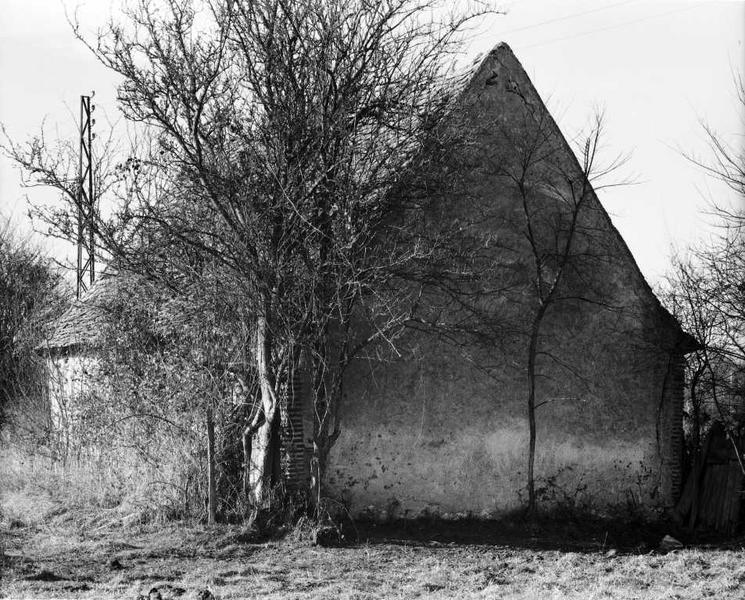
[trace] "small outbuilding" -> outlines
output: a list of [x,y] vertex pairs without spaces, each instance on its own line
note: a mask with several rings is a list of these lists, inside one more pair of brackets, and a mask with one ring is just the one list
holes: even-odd
[[49,377],[48,385],[52,422],[57,431],[69,433],[78,410],[76,403],[80,396],[89,392],[99,364],[99,353],[102,346],[107,325],[110,321],[112,306],[115,306],[122,290],[134,284],[131,276],[111,276],[105,273],[82,297],[73,301],[68,308],[56,321],[51,335],[35,349],[46,358]]

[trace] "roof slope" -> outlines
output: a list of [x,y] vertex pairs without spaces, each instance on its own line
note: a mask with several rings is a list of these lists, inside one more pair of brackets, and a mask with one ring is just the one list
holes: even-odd
[[[509,46],[502,42],[497,45],[482,59],[478,65],[474,64],[463,73],[452,78],[453,86],[450,101],[452,107],[464,104],[468,95],[481,93],[485,88],[505,90],[494,97],[497,101],[504,100],[506,104],[508,96],[521,97],[528,111],[548,125],[552,132],[552,138],[558,142],[561,152],[577,171],[581,172],[579,161],[533,85],[529,77]],[[594,203],[597,211],[603,218],[610,234],[615,237],[622,254],[633,274],[645,299],[659,312],[660,320],[673,337],[675,346],[678,351],[689,352],[698,347],[698,341],[682,329],[676,318],[665,309],[646,280],[625,241],[615,226],[593,190]],[[494,85],[499,78],[502,86]]]
[[[448,90],[442,90],[444,100],[451,110],[463,103],[465,96],[491,85],[497,77],[504,79],[506,74],[509,91],[519,95],[534,114],[539,114],[549,123],[568,160],[572,160],[577,170],[581,168],[574,153],[550,114],[522,66],[506,43],[500,43],[482,59],[474,61],[466,70],[447,79]],[[54,350],[85,347],[96,347],[101,341],[101,331],[107,320],[107,311],[121,295],[122,290],[133,283],[133,275],[120,274],[102,278],[94,284],[84,297],[75,301],[57,321],[55,331],[49,340],[38,347],[43,350]],[[600,202],[596,199],[598,210],[605,220],[609,232],[614,235],[647,301],[651,303],[660,314],[661,320],[669,330],[675,340],[675,346],[679,351],[690,352],[698,346],[693,337],[683,331],[679,323],[661,304],[641,272],[631,252]]]
[[46,351],[53,351],[67,349],[94,348],[101,343],[102,331],[108,320],[108,316],[111,308],[121,296],[122,292],[131,285],[133,276],[121,274],[115,275],[105,275],[96,281],[82,298],[74,300],[71,305],[57,320],[54,326],[54,331],[50,338],[37,346],[37,350]]

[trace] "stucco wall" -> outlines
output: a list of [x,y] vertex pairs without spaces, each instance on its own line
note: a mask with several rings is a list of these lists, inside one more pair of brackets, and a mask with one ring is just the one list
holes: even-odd
[[[506,362],[502,377],[484,373],[462,357],[458,349],[422,336],[395,362],[358,361],[348,377],[343,413],[343,432],[332,452],[327,479],[328,492],[345,502],[355,514],[371,509],[377,516],[394,515],[412,518],[425,512],[449,516],[460,514],[495,516],[525,505],[528,438],[526,377]],[[630,506],[651,508],[668,503],[658,442],[658,407],[662,397],[662,360],[645,367],[621,351],[592,357],[606,374],[589,390],[578,384],[571,394],[572,383],[564,381],[561,386],[544,386],[537,398],[550,401],[537,410],[536,483],[542,505],[567,504],[599,511]],[[626,365],[626,370],[613,367],[614,360]],[[541,372],[550,378],[548,367]],[[564,356],[569,363],[576,357]]]
[[[525,504],[528,437],[527,406],[527,330],[536,309],[531,248],[526,241],[521,200],[511,183],[539,126],[547,142],[542,164],[536,163],[527,178],[541,253],[562,245],[571,190],[559,189],[565,176],[577,177],[577,163],[519,64],[506,46],[489,55],[458,99],[448,124],[435,139],[429,170],[418,173],[430,201],[417,220],[425,235],[444,231],[455,223],[461,235],[457,244],[443,253],[443,272],[457,270],[471,273],[464,289],[480,293],[481,322],[488,323],[494,342],[475,345],[465,338],[439,336],[435,330],[410,332],[397,342],[399,356],[360,358],[347,373],[341,417],[343,431],[331,454],[326,477],[327,492],[346,503],[354,514],[370,510],[377,516],[413,517],[426,512],[449,516],[464,514],[495,516]],[[676,418],[675,390],[683,383],[669,372],[676,357],[669,325],[626,247],[592,192],[579,216],[571,266],[561,283],[563,300],[550,308],[541,330],[538,366],[536,483],[542,505],[569,504],[599,511],[631,507],[652,510],[672,503],[676,485],[670,469],[678,464],[675,435]],[[424,293],[422,313],[436,314],[439,323],[479,324],[457,307],[452,294],[432,289]]]
[[92,353],[72,350],[56,352],[47,357],[47,363],[49,374],[50,405],[53,425],[57,431],[71,433],[79,408],[76,408],[76,400],[91,390],[91,379],[95,376],[99,361]]

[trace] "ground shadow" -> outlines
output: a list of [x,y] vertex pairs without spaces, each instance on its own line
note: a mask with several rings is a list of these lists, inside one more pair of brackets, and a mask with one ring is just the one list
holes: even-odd
[[639,520],[607,519],[581,515],[561,516],[551,515],[528,519],[520,514],[497,520],[468,519],[448,520],[425,518],[378,523],[364,520],[343,526],[345,537],[358,543],[381,544],[423,545],[432,547],[458,545],[491,545],[538,550],[553,550],[571,552],[612,552],[637,554],[662,551],[659,544],[666,535],[670,535],[686,546],[704,545],[725,548],[742,548],[743,536],[727,537],[716,533],[687,531],[669,520],[647,521]]

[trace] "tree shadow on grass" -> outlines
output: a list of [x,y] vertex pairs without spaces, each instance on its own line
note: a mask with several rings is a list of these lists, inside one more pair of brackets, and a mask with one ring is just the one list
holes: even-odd
[[629,554],[641,554],[658,550],[663,536],[671,535],[687,546],[705,544],[723,548],[742,546],[742,539],[726,538],[720,535],[702,532],[689,533],[669,520],[646,521],[638,519],[612,519],[580,514],[565,515],[547,514],[529,519],[518,513],[496,520],[469,518],[446,520],[429,517],[407,520],[402,519],[383,523],[362,520],[345,529],[345,538],[361,543],[378,544],[393,544],[434,547],[460,545],[481,545],[513,547],[522,549],[593,553],[610,551]]

